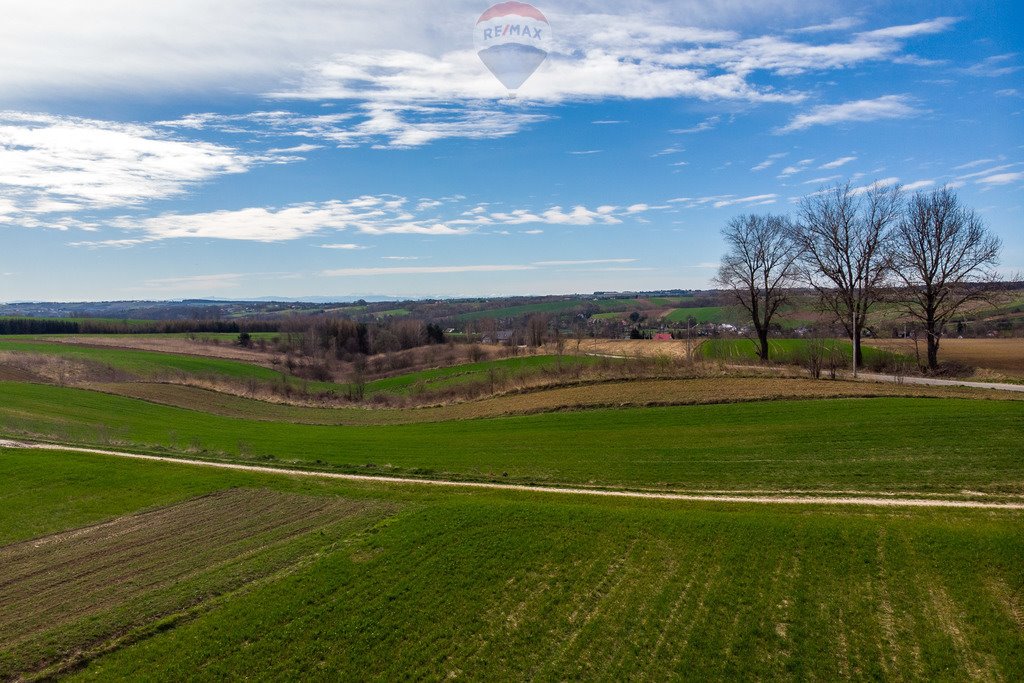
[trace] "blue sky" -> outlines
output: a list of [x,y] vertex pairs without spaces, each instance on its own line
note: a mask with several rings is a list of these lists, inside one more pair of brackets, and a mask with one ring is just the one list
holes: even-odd
[[473,26],[488,3],[450,1],[443,7],[392,0],[143,3],[115,0],[86,3],[40,0],[6,9],[0,40],[0,301],[340,295],[465,296],[706,287],[723,249],[718,232],[731,217],[747,211],[792,213],[799,198],[830,183],[901,183],[913,191],[951,184],[1004,241],[1003,272],[1024,272],[1024,38],[1024,10],[1018,2],[877,2],[728,0],[713,2],[535,2],[551,24],[550,57],[512,99],[474,54]]

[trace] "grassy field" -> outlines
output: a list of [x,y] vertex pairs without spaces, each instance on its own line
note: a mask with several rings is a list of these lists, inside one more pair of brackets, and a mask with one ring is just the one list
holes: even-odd
[[[0,449],[0,680],[58,676],[95,680],[350,679],[869,679],[1013,679],[1024,667],[1024,513],[1014,511],[692,503],[313,479],[84,454]],[[650,490],[904,494],[997,501],[1024,501],[1024,401],[991,391],[769,377],[754,367],[743,377],[644,378],[563,386],[438,407],[387,410],[312,408],[272,404],[186,386],[141,382],[95,385],[140,398],[50,385],[0,382],[0,434],[204,459],[364,474]],[[0,351],[82,355],[147,378],[170,372],[216,373],[231,365],[273,371],[239,361],[112,348],[75,347],[21,339],[0,341]],[[558,362],[546,354],[420,371],[369,383],[368,393],[414,394],[516,373],[544,373]],[[709,340],[711,359],[742,358],[747,340]],[[772,351],[796,359],[802,341],[780,339]],[[670,360],[645,372],[684,367]]]
[[40,341],[12,340],[0,340],[0,351],[38,354],[57,357],[76,358],[103,364],[140,377],[153,377],[172,372],[200,375],[220,375],[236,379],[254,379],[264,381],[280,380],[281,373],[263,366],[226,359],[130,349],[98,347]]
[[663,319],[669,322],[686,322],[690,316],[695,317],[698,323],[719,323],[732,322],[737,317],[734,311],[727,307],[704,307],[700,308],[678,308],[665,315]]
[[490,318],[512,318],[540,313],[556,313],[579,308],[584,302],[576,300],[564,300],[560,301],[543,302],[534,304],[526,304],[501,308],[487,309],[459,314],[456,318],[461,321],[469,321]]
[[474,383],[486,383],[492,376],[499,379],[520,375],[525,376],[539,373],[557,368],[564,368],[574,365],[585,366],[594,364],[596,359],[584,356],[578,357],[573,356],[540,355],[536,356],[526,356],[443,367],[408,373],[369,382],[366,386],[367,395],[384,392],[399,395],[435,391],[463,384]]
[[[401,678],[542,679],[794,678],[831,680],[844,678],[1009,679],[1024,666],[1020,589],[1024,582],[1024,544],[1019,513],[834,509],[584,499],[508,492],[463,492],[310,481],[72,454],[0,450],[0,476],[43,524],[21,529],[19,506],[0,505],[0,524],[8,544],[107,520],[115,530],[146,508],[141,517],[167,521],[134,534],[170,532],[195,495],[245,486],[290,511],[316,497],[343,510],[365,510],[324,536],[306,533],[292,549],[299,560],[225,584],[194,579],[169,585],[161,595],[192,596],[191,607],[157,617],[139,607],[132,567],[82,565],[78,580],[87,584],[107,575],[106,611],[94,618],[94,626],[110,625],[112,613],[137,617],[129,637],[117,640],[101,629],[92,640],[66,637],[33,661],[15,659],[10,641],[0,646],[5,675],[33,672],[68,657],[78,678],[103,680],[256,678],[393,680]],[[229,512],[205,505],[201,520],[228,519]],[[94,527],[71,540],[113,533]],[[46,552],[35,543],[1,548]],[[35,597],[22,582],[20,599]],[[238,492],[201,500],[232,500]]]
[[[703,342],[698,351],[705,360],[744,361],[757,360],[757,344],[751,339],[708,339]],[[787,364],[800,364],[807,354],[810,341],[805,339],[769,339],[769,359],[773,362]],[[893,363],[901,359],[900,354],[884,349],[868,346],[866,339],[861,348],[866,366],[879,366]],[[852,351],[852,343],[842,340],[825,340],[826,354],[833,348],[843,360],[841,362],[844,366],[850,362]]]
[[[915,399],[804,401],[586,411],[450,422],[340,428],[327,426],[252,421],[223,417],[92,392],[47,386],[0,383],[5,399],[0,408],[0,434],[41,435],[65,442],[123,444],[156,452],[175,452],[254,462],[276,462],[341,471],[458,478],[656,488],[755,489],[770,481],[783,488],[815,490],[919,490],[955,492],[967,489],[999,493],[1024,493],[1024,467],[1019,448],[1024,406],[1021,402]],[[942,443],[942,448],[921,448],[922,443]]]
[[784,378],[768,376],[739,376],[723,374],[690,378],[650,379],[638,378],[616,381],[586,382],[504,394],[493,397],[426,407],[385,409],[381,408],[303,406],[275,403],[177,384],[133,382],[129,383],[98,383],[91,386],[95,390],[159,404],[250,420],[287,422],[318,425],[363,426],[430,423],[612,407],[683,406],[762,401],[849,398],[954,398],[977,400],[1024,400],[1024,395],[991,390],[946,386],[926,386],[885,382],[817,381],[804,378]]

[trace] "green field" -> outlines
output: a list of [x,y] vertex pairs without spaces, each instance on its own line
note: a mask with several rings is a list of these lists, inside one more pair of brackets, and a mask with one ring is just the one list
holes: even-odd
[[486,309],[459,314],[456,318],[461,321],[469,321],[490,318],[513,318],[540,313],[556,313],[574,309],[580,307],[583,302],[574,300],[557,301],[545,302],[491,309]]
[[[1019,447],[1024,405],[1019,402],[913,399],[874,399],[819,401],[791,401],[679,407],[597,410],[451,422],[359,427],[338,427],[251,421],[217,416],[88,391],[39,385],[1,383],[0,434],[44,436],[66,442],[120,444],[156,452],[192,452],[211,457],[285,463],[344,471],[635,487],[732,489],[762,488],[767,481],[782,488],[959,491],[966,488],[997,493],[1024,493],[1024,466]],[[943,443],[942,449],[921,448],[921,443]]]
[[13,340],[0,340],[0,351],[31,353],[91,361],[144,378],[153,378],[169,373],[183,373],[193,375],[219,375],[235,379],[269,381],[281,380],[281,373],[270,368],[238,361],[208,357],[106,347],[97,347],[41,341]]
[[734,310],[727,307],[704,307],[700,308],[679,308],[666,315],[664,319],[669,322],[686,322],[690,316],[695,317],[698,323],[721,323],[733,321],[736,317]]
[[[743,361],[758,360],[757,345],[752,339],[707,339],[698,347],[702,357],[707,360]],[[807,357],[810,341],[806,339],[769,339],[769,361],[788,364],[800,364]],[[865,338],[862,345],[862,354],[866,366],[881,366],[896,363],[904,358],[898,354],[867,346],[871,342]],[[834,348],[842,366],[849,365],[852,352],[852,343],[844,340],[824,340],[826,358]]]
[[[97,680],[289,679],[370,680],[462,678],[473,680],[1014,679],[1024,667],[1024,511],[1014,510],[695,502],[303,477],[77,453],[0,448],[0,680],[63,677]],[[863,494],[1019,503],[1024,500],[1024,401],[938,398],[875,398],[759,401],[686,406],[584,409],[482,419],[445,420],[442,409],[305,408],[272,404],[184,387],[196,408],[226,401],[243,419],[88,390],[0,381],[0,438],[38,439],[179,457],[337,473],[655,491]],[[225,374],[258,367],[235,361],[9,339],[0,350],[76,355],[148,378],[171,372]],[[544,373],[574,357],[525,356],[408,373],[367,384],[367,393],[417,394],[500,376]],[[661,396],[657,382],[583,384],[570,390],[618,397],[629,385],[640,400]],[[750,340],[707,340],[708,358],[743,358]],[[527,391],[498,398],[527,409],[544,402]],[[797,359],[803,340],[776,340],[773,352]],[[672,381],[714,384],[729,401],[729,377]],[[777,378],[753,378],[769,395]],[[841,383],[791,380],[825,389]],[[362,426],[301,423],[358,421]],[[453,406],[472,416],[473,402]]]
[[[79,585],[106,578],[103,606],[63,624],[56,637],[0,646],[0,676],[32,673],[69,657],[75,677],[104,680],[257,678],[386,680],[458,676],[473,679],[777,678],[816,679],[916,677],[926,679],[1013,678],[1024,662],[1018,586],[1024,585],[1024,540],[1019,513],[834,509],[587,499],[511,492],[464,492],[296,479],[73,454],[0,450],[0,474],[17,504],[0,507],[4,544],[107,520],[158,506],[186,507],[195,495],[241,487],[275,496],[315,496],[365,510],[327,535],[299,536],[243,576],[220,568],[169,586],[138,585],[134,565],[106,576],[88,564],[79,568]],[[126,638],[109,626],[130,623]],[[13,603],[4,603],[0,617],[10,616]],[[42,600],[29,584],[25,597]]]
[[591,357],[540,355],[538,356],[526,356],[443,367],[408,373],[369,382],[366,386],[366,393],[370,395],[385,392],[398,395],[406,395],[439,390],[463,384],[488,382],[493,375],[497,382],[510,377],[534,375],[548,370],[583,365],[593,365],[598,360]]

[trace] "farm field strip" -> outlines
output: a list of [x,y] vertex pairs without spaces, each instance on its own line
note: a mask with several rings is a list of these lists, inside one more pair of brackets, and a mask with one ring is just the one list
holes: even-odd
[[[1012,378],[1024,379],[1024,338],[995,338],[973,339],[945,338],[940,343],[940,360],[961,362],[976,367],[1003,373]],[[873,339],[864,343],[890,352],[900,353],[912,358],[916,356],[916,352],[925,353],[923,340],[917,348],[911,339]]]
[[[396,503],[394,512],[334,537],[294,566],[253,583],[104,650],[87,652],[71,680],[153,680],[300,679],[389,680],[458,677],[472,680],[693,679],[707,680],[897,678],[900,672],[921,680],[1014,679],[1024,663],[1024,632],[1018,588],[1024,579],[1021,511],[837,506],[734,505],[353,482],[252,473],[52,451],[6,450],[0,458],[0,477],[12,487],[15,505],[0,506],[0,530],[16,541],[91,525],[157,505],[173,505],[201,494],[237,487],[358,500],[367,505]],[[41,532],[19,530],[24,505],[43,523]]]
[[[956,492],[966,489],[992,494],[1024,494],[1024,464],[1019,456],[1024,393],[989,392],[1005,400],[890,398],[742,402],[674,407],[612,408],[479,419],[345,427],[226,417],[94,392],[41,385],[2,383],[5,399],[0,406],[0,435],[16,440],[53,442],[164,455],[194,455],[247,464],[303,467],[344,473],[628,489],[751,489],[773,480],[773,488],[831,490]],[[849,383],[870,392],[883,385]],[[924,443],[943,444],[942,448],[921,448]],[[942,395],[951,388],[927,388]]]
[[410,424],[499,417],[571,410],[582,410],[612,407],[678,406],[777,400],[890,397],[914,397],[982,399],[1012,399],[1018,397],[996,391],[962,386],[899,384],[893,381],[819,381],[797,378],[755,377],[722,377],[685,379],[638,379],[627,381],[612,381],[542,389],[441,406],[406,409],[330,408],[272,403],[182,385],[151,383],[110,384],[98,383],[90,387],[102,392],[169,406],[192,409],[228,417],[309,424],[358,426],[363,425]]
[[155,621],[252,582],[295,563],[324,542],[320,539],[305,540],[313,531],[331,528],[372,508],[369,504],[340,498],[311,497],[265,490],[231,489],[96,524],[0,547],[0,677],[6,678],[16,671],[41,670],[60,663],[69,652],[98,648],[132,630],[143,629]]
[[269,467],[217,461],[172,457],[52,444],[0,440],[0,448],[46,450],[84,453],[158,462],[183,464],[265,474],[326,478],[352,481],[397,484],[407,484],[486,489],[491,490],[675,501],[786,505],[834,505],[880,507],[945,508],[960,508],[994,510],[1024,510],[1024,502],[996,502],[918,497],[910,497],[905,494],[882,497],[843,495],[830,496],[794,495],[786,491],[778,491],[771,495],[738,495],[723,493],[667,493],[589,488],[503,484],[483,482],[362,475]]

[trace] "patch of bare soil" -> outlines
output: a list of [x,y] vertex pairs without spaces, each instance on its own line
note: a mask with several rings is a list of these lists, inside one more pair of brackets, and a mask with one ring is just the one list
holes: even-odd
[[[951,361],[1002,374],[1006,377],[1024,379],[1024,338],[993,338],[971,339],[946,338],[940,342],[939,361]],[[871,346],[905,354],[913,358],[916,354],[914,341],[909,339],[876,339],[867,343]],[[923,341],[918,345],[922,356],[926,355],[926,348]],[[983,377],[998,379],[990,374],[983,373]]]
[[45,338],[49,342],[84,346],[129,349],[236,360],[272,367],[276,358],[279,363],[282,354],[243,347],[230,343],[222,343],[218,344],[185,338],[138,335],[68,335]]
[[296,560],[293,540],[366,509],[370,505],[336,498],[319,498],[261,490],[236,489],[211,494],[173,505],[0,548],[0,678],[5,680],[35,671],[162,617],[251,582]]
[[[646,340],[624,340],[584,339],[579,346],[580,353],[598,355],[616,356],[634,358],[652,358],[665,357],[675,359],[687,359],[687,340],[668,340],[664,341]],[[568,340],[566,344],[566,350],[570,352],[576,352],[576,340]],[[700,339],[694,339],[690,345],[691,352],[695,352],[700,343]]]

